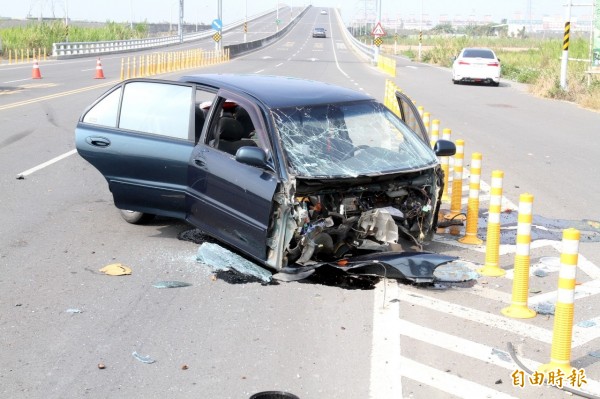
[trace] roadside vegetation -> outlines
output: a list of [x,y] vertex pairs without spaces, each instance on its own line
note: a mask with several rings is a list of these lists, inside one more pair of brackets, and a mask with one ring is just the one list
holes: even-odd
[[[464,32],[460,34],[446,31],[444,26],[431,34],[423,36],[421,53],[422,61],[447,67],[451,67],[454,57],[465,47],[487,47],[493,49],[501,60],[503,79],[529,84],[530,91],[534,94],[543,97],[571,101],[589,109],[600,110],[600,76],[594,75],[590,78],[586,72],[590,66],[589,60],[590,41],[587,37],[571,37],[569,49],[569,58],[567,80],[567,91],[560,88],[560,75],[562,51],[562,37],[548,38],[528,38],[524,31],[514,37],[508,37],[505,32],[497,36],[491,28],[487,32],[484,27],[476,32]],[[397,52],[416,60],[418,56],[418,35],[400,36],[396,44]],[[394,53],[394,37],[388,37],[384,42],[384,51]]]
[[84,42],[118,40],[123,40],[137,38],[146,38],[148,35],[148,27],[146,23],[141,23],[134,25],[132,30],[129,24],[110,22],[105,23],[103,27],[85,27],[74,25],[67,26],[61,21],[54,21],[52,22],[32,22],[24,26],[18,26],[0,29],[0,36],[2,43],[2,52],[4,56],[10,51],[19,51],[22,49],[45,49],[46,53],[50,54],[52,50],[52,44],[58,42]]

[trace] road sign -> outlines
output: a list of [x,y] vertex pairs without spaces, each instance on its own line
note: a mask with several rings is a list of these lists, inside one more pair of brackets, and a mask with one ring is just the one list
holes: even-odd
[[282,20],[280,19],[276,19],[276,23],[277,25],[281,24]]
[[221,35],[219,32],[216,32],[212,37],[215,42],[219,42],[220,41],[222,36]]
[[385,36],[386,34],[381,25],[379,21],[372,31],[372,35],[375,36]]
[[382,45],[383,43],[383,39],[382,41],[381,37],[376,37],[374,40],[374,44],[378,47]]
[[222,28],[222,22],[221,20],[217,18],[212,21],[212,28],[215,30],[220,31]]

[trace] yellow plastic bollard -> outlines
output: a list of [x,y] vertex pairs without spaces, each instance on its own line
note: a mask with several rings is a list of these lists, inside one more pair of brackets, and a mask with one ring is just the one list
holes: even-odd
[[431,121],[430,116],[430,112],[427,112],[427,111],[423,113],[423,123],[425,127],[427,133],[429,134],[430,130],[430,125]]
[[[442,157],[440,160],[442,170],[444,171],[444,187],[442,195],[442,202],[450,202],[450,197],[448,196],[449,174],[449,157]],[[442,139],[446,140],[450,140],[451,134],[451,129],[447,128],[444,128],[442,134]]]
[[560,370],[567,376],[571,373],[572,368],[570,364],[572,334],[574,314],[574,300],[580,233],[577,229],[571,228],[563,231],[562,247],[560,260],[561,264],[559,273],[558,292],[557,302],[555,308],[555,312],[550,363],[539,366],[539,371],[545,373]]
[[471,159],[469,190],[469,194],[467,206],[467,211],[465,232],[465,236],[459,239],[458,241],[465,244],[478,245],[482,244],[483,241],[477,237],[479,212],[479,204],[480,182],[482,158],[482,153],[473,153]]
[[464,149],[464,140],[460,139],[455,140],[456,152],[454,157],[453,178],[452,182],[451,199],[450,212],[445,214],[445,219],[454,219],[463,220],[467,217],[461,213],[462,201],[462,185],[463,171]]
[[422,118],[423,118],[424,111],[424,107],[422,106],[418,106],[417,108],[419,116]]
[[530,273],[530,249],[531,235],[532,215],[533,195],[526,193],[520,195],[517,232],[516,247],[517,245],[514,263],[514,275],[511,305],[501,310],[504,315],[514,318],[532,318],[536,316],[536,312],[528,307],[529,271]]
[[122,82],[124,79],[124,58],[122,58],[121,61],[120,79]]
[[129,79],[130,79],[130,59],[128,56],[127,61],[127,67],[126,78]]
[[490,202],[488,216],[486,243],[486,249],[485,262],[483,267],[476,271],[481,275],[495,277],[504,276],[507,272],[499,266],[500,227],[500,220],[502,200],[503,171],[497,170],[492,172],[490,196]]

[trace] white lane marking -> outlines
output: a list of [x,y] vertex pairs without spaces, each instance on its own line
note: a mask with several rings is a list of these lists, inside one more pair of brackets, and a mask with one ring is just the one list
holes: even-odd
[[403,397],[401,381],[398,377],[401,366],[399,358],[400,354],[400,334],[398,333],[400,326],[398,293],[399,287],[397,282],[384,279],[376,286],[374,294],[374,301],[371,362],[370,387],[370,398],[375,399],[394,399]]
[[401,374],[406,377],[439,390],[464,399],[477,399],[486,398],[509,399],[517,399],[517,397],[511,396],[457,376],[444,372],[401,356],[402,368]]
[[91,68],[89,69],[84,69],[80,71],[82,72],[93,71],[97,69],[95,68]]
[[46,167],[55,163],[76,153],[77,151],[78,150],[74,149],[70,151],[54,158],[50,160],[32,168],[25,171],[17,175],[17,178],[23,178],[29,175]]
[[552,341],[552,332],[543,328],[521,322],[517,320],[481,311],[419,294],[404,293],[402,290],[399,295],[401,300],[412,304],[421,306],[439,312],[482,324],[494,328],[510,332],[523,337],[527,337],[538,341],[550,344]]
[[282,63],[277,64],[275,67],[278,67],[284,64]]
[[409,66],[411,65],[405,67],[407,68],[414,69],[418,69],[418,67],[414,66]]
[[[466,356],[510,370],[514,370],[516,367],[512,360],[504,360],[500,357],[494,354],[494,350],[503,352],[502,357],[509,357],[509,353],[499,348],[495,348],[456,336],[435,330],[404,320],[400,320],[400,334],[422,342]],[[527,359],[521,359],[529,367],[537,369],[540,364]]]
[[[518,368],[511,360],[504,361],[502,357],[506,357],[510,356],[508,352],[459,337],[418,325],[414,323],[404,320],[400,320],[400,334],[422,342],[466,356],[513,371]],[[582,387],[587,392],[600,392],[600,383],[591,379],[586,375],[587,384]],[[519,358],[530,370],[537,370],[542,363],[529,359]],[[501,351],[498,355],[494,355],[494,351]],[[403,368],[403,374],[405,375]]]
[[261,73],[265,70],[264,69],[260,69],[262,70],[259,70],[255,72],[256,74]]
[[6,84],[7,83],[11,83],[25,81],[31,80],[31,78],[26,78],[28,79],[23,79],[8,81],[4,82],[2,82]]

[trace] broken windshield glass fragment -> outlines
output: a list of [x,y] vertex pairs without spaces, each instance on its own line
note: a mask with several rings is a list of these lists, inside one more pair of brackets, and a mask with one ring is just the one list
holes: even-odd
[[554,315],[555,311],[555,304],[551,302],[542,302],[532,306],[532,309],[535,310],[538,314],[545,315]]
[[473,263],[462,261],[453,261],[440,266],[433,272],[437,280],[445,282],[460,282],[472,280],[476,280],[479,276],[479,274],[473,270],[477,269]]
[[152,286],[156,288],[174,288],[187,287],[193,285],[190,283],[178,281],[161,281],[154,283]]
[[254,277],[265,283],[269,283],[273,275],[269,271],[246,259],[241,256],[230,251],[217,244],[208,242],[203,244],[198,248],[197,261],[207,265],[212,268],[214,272],[221,271],[225,271],[233,269],[239,273]]
[[133,357],[137,360],[141,362],[146,364],[150,364],[155,363],[155,360],[153,359],[149,356],[148,355],[144,356],[140,355],[135,350],[132,354]]

